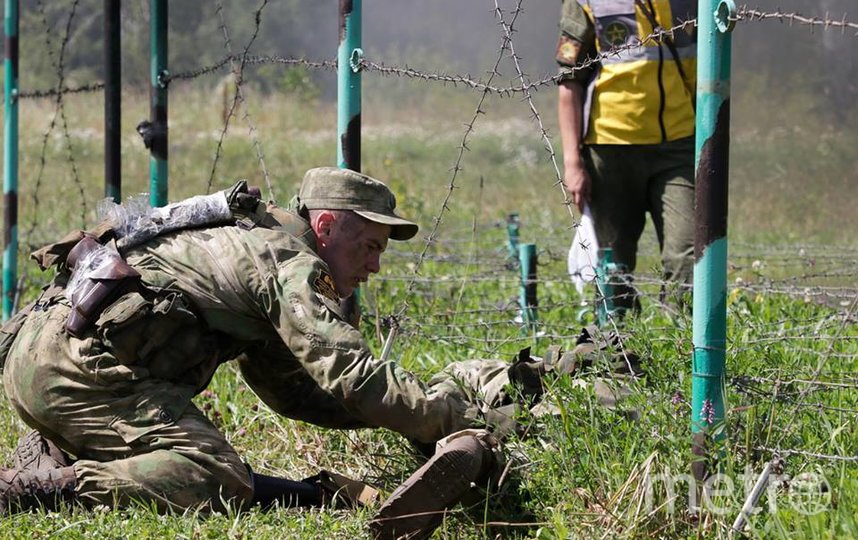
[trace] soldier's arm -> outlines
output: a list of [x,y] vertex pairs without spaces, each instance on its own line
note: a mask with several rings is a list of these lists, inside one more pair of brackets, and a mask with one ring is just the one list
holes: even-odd
[[559,66],[558,95],[558,120],[564,159],[564,185],[579,211],[583,211],[584,203],[590,200],[591,180],[584,166],[580,151],[582,139],[584,117],[583,113],[585,86],[593,73],[593,66],[582,67],[581,63],[593,54],[595,50],[593,25],[581,6],[574,0],[564,0],[562,9],[560,24],[560,32],[555,58]]
[[268,316],[286,345],[316,384],[342,404],[354,417],[369,425],[387,428],[422,442],[432,442],[458,430],[473,426],[478,413],[475,405],[454,388],[430,389],[413,374],[391,361],[381,361],[373,357],[359,332],[343,320],[338,311],[337,300],[330,287],[329,276],[324,264],[310,256],[299,256],[279,265],[277,276],[272,276],[269,297],[265,303]]
[[354,417],[342,404],[329,394],[323,391],[294,358],[291,353],[282,342],[271,342],[266,344],[247,349],[237,360],[244,380],[262,401],[278,414],[324,427],[338,429],[355,429],[369,426]]
[[566,189],[578,209],[583,212],[584,204],[590,200],[591,180],[587,172],[581,155],[583,92],[581,85],[573,81],[562,81],[558,89],[558,121],[563,152],[564,172],[563,182]]

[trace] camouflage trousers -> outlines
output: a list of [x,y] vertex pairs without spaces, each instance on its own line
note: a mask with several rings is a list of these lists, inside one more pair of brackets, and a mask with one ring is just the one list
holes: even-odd
[[170,506],[189,507],[208,501],[251,500],[252,490],[250,475],[236,452],[215,427],[191,402],[195,388],[148,377],[144,370],[120,364],[94,337],[79,339],[69,337],[63,330],[70,308],[61,303],[45,311],[32,311],[12,347],[4,370],[4,386],[11,404],[24,421],[79,459],[74,465],[78,482],[77,493],[83,502],[122,505],[131,501],[154,502],[161,510]]
[[[64,327],[70,308],[61,302],[45,310],[32,312],[13,343],[6,363],[3,383],[11,404],[24,421],[76,457],[77,494],[82,501],[89,504],[124,505],[132,501],[154,504],[160,509],[193,507],[204,503],[218,510],[226,500],[238,504],[251,502],[253,494],[251,475],[236,451],[218,430],[191,401],[197,388],[151,377],[145,369],[120,363],[97,337],[73,338],[65,334]],[[452,365],[431,379],[426,391],[448,391],[478,402],[483,410],[508,399],[504,392],[509,382],[508,363],[500,361],[471,361]]]

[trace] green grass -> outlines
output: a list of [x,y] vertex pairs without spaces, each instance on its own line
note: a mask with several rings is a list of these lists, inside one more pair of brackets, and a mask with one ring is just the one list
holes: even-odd
[[[457,89],[426,89],[413,85],[383,97],[368,92],[364,107],[363,170],[387,181],[398,195],[402,212],[420,222],[424,236],[441,217],[432,246],[420,239],[390,248],[382,273],[365,287],[363,333],[377,353],[385,333],[381,319],[406,308],[393,356],[425,378],[452,361],[476,358],[511,358],[525,345],[541,356],[552,342],[570,349],[581,326],[579,298],[564,272],[572,222],[543,143],[526,107],[517,100],[489,100],[454,179],[452,169],[479,94]],[[730,239],[741,247],[731,252],[727,373],[764,378],[729,387],[728,439],[723,449],[722,473],[739,480],[747,468],[757,473],[770,455],[760,447],[777,447],[821,454],[857,456],[858,352],[854,307],[814,300],[819,285],[854,287],[855,214],[848,206],[855,200],[854,131],[806,122],[774,122],[765,100],[737,102],[733,134]],[[531,436],[507,444],[513,467],[499,494],[453,513],[437,533],[437,538],[724,537],[744,500],[741,488],[717,500],[725,515],[704,508],[696,517],[688,514],[682,490],[674,501],[657,481],[649,504],[645,487],[656,475],[688,473],[691,461],[690,420],[692,325],[687,313],[664,308],[657,301],[655,238],[646,232],[638,276],[644,291],[642,314],[626,321],[627,345],[645,357],[648,374],[626,406],[643,412],[638,422],[598,406],[591,389],[577,387],[567,377],[552,381],[546,401],[560,410],[557,416],[522,418]],[[283,419],[270,412],[243,384],[234,366],[226,365],[196,401],[256,471],[302,479],[324,468],[363,478],[391,491],[420,462],[403,438],[385,431],[331,431]],[[97,96],[67,96],[66,104],[76,176],[71,172],[66,137],[57,129],[48,137],[42,170],[42,140],[51,117],[49,102],[22,101],[20,221],[25,300],[33,297],[44,278],[23,260],[23,251],[94,220],[95,201],[102,196],[101,106]],[[24,514],[0,520],[0,537],[19,538],[362,538],[373,510],[254,511],[214,516],[191,513],[160,516],[145,506],[112,512],[71,507],[54,514]],[[306,168],[335,163],[335,108],[329,104],[252,95],[249,109],[277,201],[287,202]],[[785,454],[785,474],[822,474],[830,487],[831,502],[816,516],[803,516],[789,501],[800,493],[796,485],[781,485],[762,500],[764,511],[751,519],[751,537],[838,538],[858,536],[858,463]],[[221,126],[217,97],[179,87],[171,97],[170,196],[172,201],[207,189]],[[506,233],[501,221],[512,211],[522,214],[522,240],[539,246],[539,318],[546,335],[535,340],[514,323],[519,282],[515,270],[504,268]],[[245,123],[237,119],[227,135],[212,183],[219,190],[242,177],[266,185]],[[147,114],[145,96],[127,94],[124,103],[123,175],[126,195],[148,189],[148,156],[132,127]],[[24,428],[3,399],[0,415],[3,448],[11,449]],[[553,88],[535,95],[545,125],[555,133]],[[830,267],[847,269],[832,280],[810,275]],[[775,293],[777,286],[809,287],[808,295]],[[843,386],[818,387],[799,382],[816,376]],[[807,256],[796,258],[797,244],[809,246]],[[804,112],[794,101],[780,104]]]

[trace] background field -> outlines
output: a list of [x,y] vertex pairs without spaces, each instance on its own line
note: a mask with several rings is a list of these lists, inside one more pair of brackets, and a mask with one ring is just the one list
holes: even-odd
[[[856,330],[858,198],[858,111],[853,100],[854,80],[813,76],[836,57],[839,73],[855,68],[855,36],[754,21],[737,25],[733,100],[729,227],[728,385],[729,409],[723,473],[739,482],[746,471],[758,472],[775,452],[783,458],[783,475],[826,482],[781,482],[763,500],[763,510],[751,519],[750,535],[762,537],[858,537],[858,389],[858,334]],[[473,358],[510,358],[525,345],[541,356],[551,343],[570,347],[580,328],[581,301],[592,301],[592,289],[579,298],[565,274],[565,260],[574,224],[537,124],[543,123],[556,149],[555,88],[544,84],[532,95],[536,118],[523,97],[488,96],[466,139],[481,92],[369,72],[364,76],[363,171],[387,181],[396,192],[403,213],[420,222],[423,233],[410,243],[391,245],[381,274],[365,288],[363,331],[372,350],[380,351],[386,317],[399,312],[403,332],[392,353],[407,367],[426,377],[451,361]],[[439,538],[724,537],[744,499],[741,486],[693,516],[687,512],[683,485],[674,498],[657,481],[649,499],[646,486],[658,476],[689,471],[691,319],[687,313],[658,303],[658,257],[652,227],[647,227],[636,280],[644,292],[642,314],[626,322],[627,346],[646,356],[647,375],[625,407],[643,412],[639,421],[596,406],[593,390],[577,388],[568,378],[555,380],[546,400],[562,410],[560,417],[524,418],[530,437],[509,442],[514,472],[498,494],[452,514],[438,533]],[[336,109],[331,97],[332,72],[266,66],[248,71],[245,99],[217,151],[224,128],[220,73],[170,86],[170,200],[227,187],[238,177],[266,187],[258,156],[260,147],[275,200],[286,203],[308,167],[336,164]],[[64,95],[60,116],[52,99],[21,101],[20,211],[22,302],[31,299],[46,278],[24,261],[27,251],[74,228],[94,223],[96,203],[103,195],[103,107],[100,93]],[[420,462],[403,438],[383,431],[333,432],[275,417],[243,384],[234,368],[226,364],[197,401],[256,471],[302,479],[323,467],[372,481],[389,490]],[[71,508],[52,514],[21,515],[0,521],[3,537],[139,538],[362,538],[372,510],[254,511],[218,516],[182,515],[160,516],[143,507],[117,512]],[[482,76],[501,41],[489,5],[480,10],[473,54],[443,55],[428,46],[400,47],[409,35],[406,25],[372,45],[378,61],[409,63],[427,71],[459,68]],[[520,213],[522,241],[538,244],[540,338],[529,335],[516,323],[519,277],[506,259],[505,217]],[[129,80],[123,99],[123,191],[128,195],[148,190],[148,155],[133,127],[148,115],[147,93]],[[522,14],[522,55],[552,54],[555,28],[538,30],[532,17],[550,18],[540,6]],[[10,450],[24,429],[4,400],[0,410],[0,442]],[[22,89],[50,87],[52,69],[24,84],[26,73],[41,73],[22,64]],[[82,84],[99,72],[82,61],[66,82]],[[202,59],[177,46],[176,70],[189,68]],[[506,62],[499,85],[510,84],[516,71]],[[819,512],[805,516],[806,500],[820,502]],[[237,50],[248,32],[238,28],[234,37]],[[59,33],[65,6],[52,20]],[[313,52],[310,41],[289,51]],[[382,32],[381,11],[370,20]],[[534,78],[550,68],[541,59]]]

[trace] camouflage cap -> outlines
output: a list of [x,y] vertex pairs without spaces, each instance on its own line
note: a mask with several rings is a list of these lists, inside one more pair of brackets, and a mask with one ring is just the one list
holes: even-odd
[[408,240],[418,232],[418,225],[399,216],[394,212],[396,201],[394,195],[385,184],[375,179],[348,169],[341,169],[333,167],[320,167],[308,170],[305,175],[298,196],[298,205],[307,209],[350,210],[371,221],[391,226],[390,238],[394,240]]

